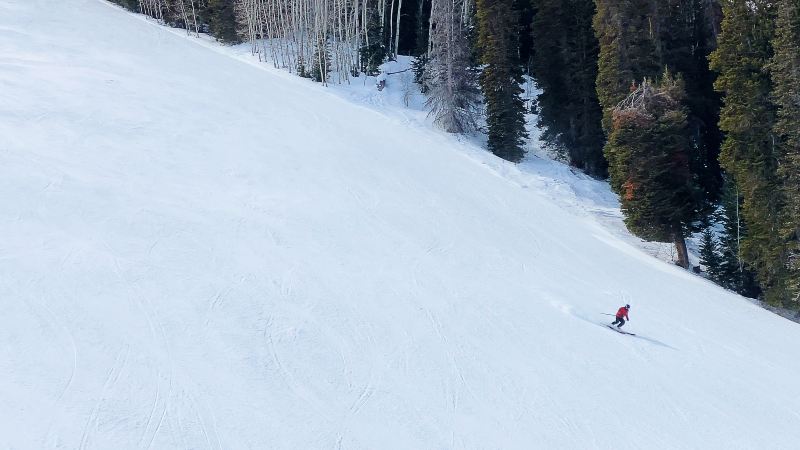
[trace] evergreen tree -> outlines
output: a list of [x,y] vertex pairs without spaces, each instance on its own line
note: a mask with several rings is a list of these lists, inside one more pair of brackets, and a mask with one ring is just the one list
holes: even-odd
[[429,59],[425,68],[425,84],[428,88],[428,99],[426,104],[436,124],[446,131],[453,133],[463,133],[476,129],[475,118],[480,99],[476,83],[476,73],[474,68],[470,67],[470,49],[468,37],[468,24],[464,22],[470,17],[464,13],[465,6],[462,0],[433,0],[431,16],[431,27]]
[[778,107],[775,131],[780,138],[781,148],[779,172],[787,204],[783,216],[784,223],[782,233],[787,245],[786,253],[788,274],[787,281],[788,298],[794,302],[794,308],[800,308],[800,79],[800,0],[779,0],[775,37],[773,41],[774,53],[769,69],[774,86],[773,93],[773,100]]
[[323,36],[320,36],[314,50],[310,74],[312,80],[323,84],[327,84],[329,75],[331,70],[331,65],[330,56],[327,39]]
[[718,245],[711,227],[707,227],[703,232],[700,249],[700,262],[705,267],[708,278],[717,283],[720,283],[722,266],[722,260],[718,250]]
[[602,112],[597,97],[596,85],[597,71],[598,43],[592,29],[592,21],[595,11],[593,0],[533,0],[536,10],[532,23],[534,51],[532,61],[532,71],[542,92],[537,99],[539,109],[538,124],[543,130],[542,138],[548,147],[567,157],[572,165],[594,176],[603,177],[607,176],[607,164],[602,150],[605,139],[601,125]]
[[603,109],[603,126],[607,133],[612,129],[612,115],[614,107],[629,94],[631,85],[645,78],[655,79],[663,70],[658,51],[658,35],[654,31],[654,3],[649,0],[595,0],[597,10],[592,23],[600,46],[598,58],[598,73],[596,87],[599,101]]
[[414,73],[414,82],[418,84],[422,93],[427,93],[428,87],[425,81],[425,72],[428,61],[429,39],[430,18],[432,5],[430,0],[421,0],[417,3],[418,7],[416,29],[416,40],[415,38],[416,47],[414,53],[415,57],[412,63],[412,69]]
[[716,124],[720,98],[713,90],[713,74],[709,71],[706,58],[715,45],[712,1],[706,0],[660,0],[656,2],[649,0],[596,0],[597,12],[594,19],[595,32],[600,42],[598,62],[597,93],[604,112],[603,127],[608,132],[611,126],[611,110],[628,94],[630,85],[644,78],[654,79],[666,68],[683,78],[686,94],[683,101],[687,108],[688,134],[693,149],[690,162],[691,169],[704,195],[706,212],[710,213],[712,204],[718,196],[722,178],[717,158],[721,136]]
[[412,70],[414,74],[414,82],[419,85],[420,92],[424,94],[428,92],[428,86],[426,80],[426,75],[425,75],[428,62],[428,57],[426,53],[415,58],[412,62]]
[[309,72],[309,68],[306,65],[304,58],[300,56],[297,63],[296,68],[296,72],[298,76],[305,78],[311,78],[312,74]]
[[712,2],[708,0],[660,0],[658,13],[659,35],[657,47],[661,64],[682,77],[686,91],[685,104],[688,113],[689,137],[694,148],[692,164],[692,171],[696,176],[708,203],[708,213],[711,213],[711,206],[718,198],[722,180],[722,176],[718,161],[719,150],[722,138],[718,125],[721,100],[713,85],[714,75],[708,66],[708,57],[716,45],[710,8]]
[[237,25],[234,7],[235,0],[207,0],[206,7],[201,10],[201,19],[208,24],[209,33],[222,43],[233,44],[242,42],[236,31]]
[[125,8],[131,11],[134,11],[138,12],[139,10],[139,0],[111,0],[112,2],[124,7]]
[[479,27],[478,42],[484,67],[480,77],[480,84],[486,104],[489,150],[496,155],[509,161],[516,162],[521,161],[525,153],[523,146],[526,135],[524,115],[525,111],[524,104],[520,96],[523,91],[520,85],[523,81],[518,59],[518,37],[516,27],[517,17],[513,8],[514,0],[477,0],[477,14]]
[[359,50],[359,54],[361,63],[361,70],[368,75],[377,75],[379,66],[385,61],[387,54],[386,46],[384,41],[383,28],[380,18],[380,14],[376,6],[369,5],[366,13],[367,17],[365,38],[364,42]]
[[665,242],[674,242],[678,253],[678,264],[688,269],[688,256],[684,239],[692,230],[692,224],[698,217],[699,193],[690,169],[691,149],[687,134],[687,115],[681,103],[684,95],[682,82],[666,72],[657,85],[646,79],[613,110],[612,128],[606,148],[612,187],[619,194],[626,225],[631,232],[644,239]]
[[723,168],[732,175],[743,199],[741,213],[747,225],[748,234],[741,242],[741,258],[755,271],[767,301],[775,306],[785,304],[789,299],[787,283],[788,275],[786,268],[786,247],[781,236],[781,216],[784,203],[778,171],[779,152],[778,138],[774,132],[776,109],[770,98],[772,83],[765,67],[772,57],[772,41],[774,34],[775,5],[773,0],[726,0],[723,4],[724,19],[717,49],[711,55],[712,68],[720,73],[714,85],[724,96],[724,106],[721,112],[720,127],[726,134],[720,157]]
[[721,264],[719,276],[719,283],[726,288],[733,290],[745,296],[755,298],[760,294],[760,290],[755,280],[755,276],[750,269],[746,267],[741,257],[740,242],[747,234],[747,229],[741,214],[741,199],[738,188],[733,180],[728,177],[724,181],[721,199],[720,217],[723,229],[720,235],[720,242]]

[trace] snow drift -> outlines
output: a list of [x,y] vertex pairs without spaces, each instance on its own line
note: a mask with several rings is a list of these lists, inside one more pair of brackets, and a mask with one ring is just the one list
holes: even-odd
[[[674,266],[645,255],[564,199],[560,190],[518,183],[514,168],[446,135],[342,99],[305,80],[247,64],[96,0],[0,0],[0,357],[0,441],[5,448],[248,448],[325,449],[556,448],[672,449],[795,448],[800,440],[800,328]],[[610,313],[631,302],[631,338],[605,328]]]

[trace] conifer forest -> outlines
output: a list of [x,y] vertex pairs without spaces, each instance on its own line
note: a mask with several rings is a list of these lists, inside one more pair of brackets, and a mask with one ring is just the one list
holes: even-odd
[[[414,57],[413,72],[434,123],[448,133],[485,133],[488,151],[515,164],[525,158],[526,115],[534,113],[547,150],[595,179],[607,179],[619,197],[627,228],[641,239],[675,244],[678,265],[690,269],[687,238],[696,238],[704,272],[711,281],[747,296],[760,298],[772,306],[800,310],[800,0],[434,0],[111,0],[125,7],[192,34],[207,33],[224,44],[244,44],[267,63],[324,84],[348,83],[358,77],[379,75],[381,64],[403,54]],[[535,81],[539,95],[531,106],[520,97],[526,79]]]

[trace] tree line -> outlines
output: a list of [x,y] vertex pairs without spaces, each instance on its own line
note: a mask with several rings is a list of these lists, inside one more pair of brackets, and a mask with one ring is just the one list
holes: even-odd
[[[620,201],[627,228],[642,239],[674,243],[679,265],[689,268],[686,238],[702,231],[701,260],[711,280],[747,296],[761,296],[771,304],[800,310],[800,0],[111,0],[193,34],[207,32],[223,43],[249,42],[252,51],[274,65],[323,83],[343,83],[364,74],[377,75],[380,64],[401,54],[414,56],[414,73],[435,124],[448,132],[465,134],[483,128],[490,152],[517,163],[525,157],[525,114],[535,112],[545,146],[573,166],[598,179],[608,178]],[[534,78],[541,91],[531,112],[521,98],[524,76]]]

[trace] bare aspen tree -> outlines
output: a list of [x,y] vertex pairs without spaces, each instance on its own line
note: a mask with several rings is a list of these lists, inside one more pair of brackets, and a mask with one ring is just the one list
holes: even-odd
[[[345,83],[360,72],[361,55],[359,51],[365,42],[369,43],[367,20],[370,16],[370,9],[380,17],[380,24],[390,24],[389,43],[395,56],[399,42],[399,34],[402,0],[391,0],[390,5],[384,0],[234,0],[234,12],[237,22],[237,33],[249,42],[251,52],[263,61],[269,60],[276,67],[306,76],[313,70],[319,73],[321,82]],[[199,35],[200,27],[198,13],[205,5],[205,0],[138,0],[141,12],[158,20],[181,25],[191,34]]]
[[174,3],[172,9],[179,11],[185,29],[187,33],[187,35],[192,33],[192,28],[194,28],[195,35],[199,35],[196,13],[194,5],[194,0],[188,0],[189,5],[186,4],[187,0],[172,0]]
[[399,40],[400,32],[400,21],[402,5],[402,0],[397,0],[398,4],[396,18],[396,25],[394,29],[395,34],[394,37],[394,51],[393,56],[396,58],[398,54]]
[[255,0],[238,0],[234,5],[234,9],[237,21],[241,28],[239,31],[241,35],[246,35],[246,39],[250,44],[251,54],[258,54],[258,40],[256,36],[256,27],[254,19],[257,17],[253,10]]
[[140,9],[142,13],[150,16],[158,20],[163,20],[164,16],[164,12],[167,7],[166,0],[140,0]]
[[335,81],[340,83],[349,81],[350,76],[358,70],[358,50],[364,34],[362,16],[367,0],[237,0],[238,19],[246,25],[252,53],[260,52],[254,41],[261,40],[266,54],[271,58],[273,65],[304,76],[308,70],[316,70],[325,82]]
[[[190,2],[192,20],[196,37],[199,37],[199,30],[197,18],[197,10],[195,7],[195,0],[189,0]],[[188,30],[188,25],[187,28]]]
[[391,1],[389,18],[388,23],[389,21],[389,49],[388,53],[390,58],[394,57],[394,52],[391,47],[394,40],[393,38],[394,34],[394,23],[393,21],[395,0],[389,0]]
[[468,36],[469,7],[464,0],[432,0],[429,46],[429,62],[425,72],[426,82],[429,88],[426,105],[436,124],[446,131],[453,133],[463,133],[476,129],[475,119],[480,99],[476,81],[476,73],[470,66],[470,52]]

